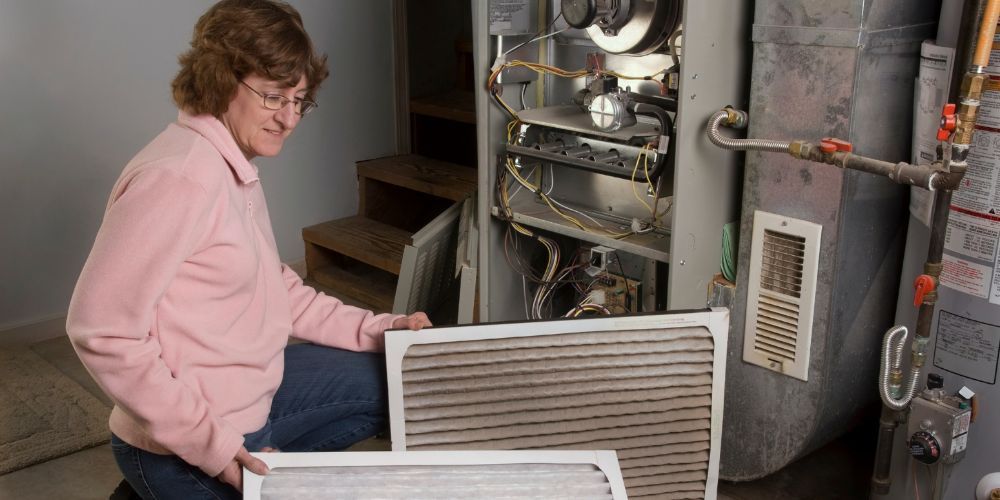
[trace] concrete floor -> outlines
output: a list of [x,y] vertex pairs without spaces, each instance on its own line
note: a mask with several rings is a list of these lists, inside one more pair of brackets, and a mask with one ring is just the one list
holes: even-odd
[[[767,478],[751,482],[737,483],[720,482],[719,495],[720,500],[825,499],[866,499],[876,423],[866,421],[856,430]],[[0,476],[0,499],[44,500],[55,499],[106,499],[122,479],[114,461],[109,445],[105,444]],[[93,393],[110,406],[110,402],[85,371],[64,336],[30,345],[33,351]],[[357,451],[389,450],[388,440],[371,440],[358,445]]]

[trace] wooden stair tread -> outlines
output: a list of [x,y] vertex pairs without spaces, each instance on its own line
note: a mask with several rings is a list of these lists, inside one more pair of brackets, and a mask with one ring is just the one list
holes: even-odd
[[309,280],[318,290],[338,298],[346,304],[371,310],[377,313],[391,312],[395,296],[396,279],[387,273],[371,268],[366,268],[359,266],[348,269],[335,266],[328,266],[310,271]]
[[444,92],[410,100],[410,111],[414,114],[429,116],[471,124],[476,124],[475,95],[472,91],[453,89]]
[[357,162],[357,176],[376,180],[455,201],[461,201],[476,191],[477,173],[475,169],[428,158],[418,155],[402,155]]
[[362,216],[352,216],[303,228],[303,239],[308,242],[333,251],[397,275],[399,274],[404,247],[412,241],[412,233]]

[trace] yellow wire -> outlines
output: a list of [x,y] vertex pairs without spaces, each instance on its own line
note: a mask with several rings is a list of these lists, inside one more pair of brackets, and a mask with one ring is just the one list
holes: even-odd
[[[553,204],[549,198],[539,188],[522,177],[517,170],[512,160],[508,157],[507,164],[507,169],[515,178],[520,183],[526,188],[538,194],[540,197],[549,207],[554,212],[583,231],[593,233],[594,229],[589,227],[582,223],[577,219],[565,213]],[[632,235],[631,231],[620,233],[613,232],[606,229],[601,229],[610,236],[616,239],[620,239]]]
[[653,74],[646,76],[632,76],[626,75],[613,71],[603,71],[603,73],[614,76],[620,79],[633,80],[651,80],[655,77],[665,73],[665,69]]
[[[631,183],[632,191],[637,200],[651,212],[653,212],[653,208],[643,199],[639,195],[635,186],[635,179],[638,169],[640,160],[648,157],[648,145],[644,145],[640,153],[637,157],[635,165],[632,172]],[[648,184],[648,168],[646,168],[647,182]]]

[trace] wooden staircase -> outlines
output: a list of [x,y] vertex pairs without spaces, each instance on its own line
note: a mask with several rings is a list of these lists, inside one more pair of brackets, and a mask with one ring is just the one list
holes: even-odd
[[306,251],[307,283],[350,304],[381,312],[391,312],[404,247],[410,243],[413,234],[453,203],[472,195],[476,188],[476,169],[414,155],[403,155],[358,162],[357,171],[359,182],[359,214],[304,228],[302,233]]

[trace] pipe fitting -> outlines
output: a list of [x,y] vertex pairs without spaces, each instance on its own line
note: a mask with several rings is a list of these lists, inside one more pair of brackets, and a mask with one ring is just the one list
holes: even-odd
[[725,125],[730,128],[741,129],[746,128],[748,124],[748,115],[745,111],[737,110],[728,105],[724,110],[727,112],[727,119]]
[[980,101],[983,90],[989,77],[984,73],[967,72],[963,79],[961,89],[962,97],[957,108],[957,123],[953,138],[954,143],[967,145],[971,144],[974,131],[974,126],[980,106]]
[[789,152],[794,158],[806,160],[810,159],[810,155],[815,146],[806,141],[798,140],[790,143]]
[[927,345],[930,339],[929,337],[917,336],[912,343],[911,356],[911,366],[919,371],[924,365],[926,358]]
[[902,396],[903,373],[900,368],[896,367],[890,371],[889,386],[889,394],[894,399],[898,399]]
[[930,276],[935,279],[935,282],[939,282],[939,278],[943,270],[943,264],[939,262],[925,262],[924,267],[924,273]]

